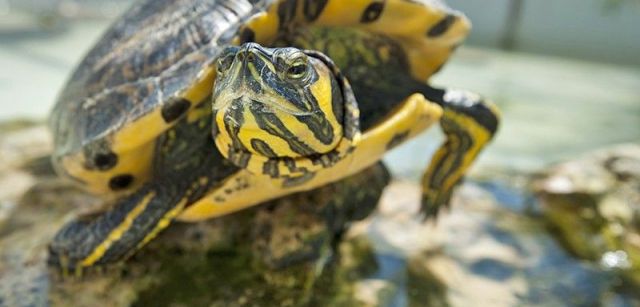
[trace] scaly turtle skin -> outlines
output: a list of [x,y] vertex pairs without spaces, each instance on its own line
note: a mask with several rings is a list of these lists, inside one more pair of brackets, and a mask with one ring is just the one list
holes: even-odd
[[433,0],[336,0],[224,1],[150,0],[140,3],[118,20],[78,67],[56,104],[50,120],[55,142],[54,163],[58,171],[95,192],[117,196],[112,208],[96,218],[72,221],[59,232],[50,246],[50,263],[75,270],[125,259],[176,219],[194,221],[220,216],[295,192],[308,191],[359,172],[381,159],[385,152],[416,135],[439,120],[447,138],[434,157],[423,178],[423,212],[432,217],[441,205],[447,204],[452,191],[483,146],[490,140],[497,128],[497,112],[477,96],[463,91],[434,89],[426,84],[427,78],[439,69],[468,32],[469,24],[465,17]]

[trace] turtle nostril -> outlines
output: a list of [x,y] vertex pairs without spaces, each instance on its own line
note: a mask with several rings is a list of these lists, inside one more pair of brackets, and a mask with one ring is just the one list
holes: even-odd
[[253,61],[255,59],[255,55],[253,53],[249,53],[247,56],[247,60],[249,61]]
[[239,52],[236,57],[239,62],[240,60],[240,62],[244,61],[244,52]]

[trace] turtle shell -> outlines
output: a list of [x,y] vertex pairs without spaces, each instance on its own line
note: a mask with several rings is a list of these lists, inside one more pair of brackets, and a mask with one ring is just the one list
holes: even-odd
[[[51,116],[50,123],[54,133],[56,153],[62,155],[77,151],[87,144],[106,138],[155,111],[160,111],[162,118],[169,124],[199,101],[188,101],[186,96],[189,89],[202,79],[221,48],[229,43],[244,21],[259,10],[248,2],[240,1],[150,0],[142,2],[132,8],[109,29],[79,65],[60,95]],[[156,136],[168,127],[163,125],[144,127]]]
[[148,175],[153,155],[153,141],[185,114],[191,112],[197,106],[208,102],[215,77],[215,59],[226,45],[254,41],[267,46],[283,31],[292,26],[309,25],[356,27],[383,34],[397,40],[406,50],[411,64],[411,73],[417,78],[425,80],[445,62],[454,47],[462,41],[469,29],[469,24],[465,17],[436,0],[217,0],[144,0],[133,7],[114,23],[78,66],[60,95],[50,117],[50,126],[54,135],[54,163],[59,171],[101,192],[133,187],[131,181],[142,182]]

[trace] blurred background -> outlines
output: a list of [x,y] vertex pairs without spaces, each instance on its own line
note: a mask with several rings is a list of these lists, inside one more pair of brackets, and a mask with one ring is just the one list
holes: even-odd
[[[383,280],[370,289],[393,285],[380,304],[396,306],[420,305],[411,291],[423,287],[411,284],[413,271],[403,269],[431,256],[415,256],[415,248],[424,246],[425,236],[446,256],[429,260],[428,270],[449,290],[446,301],[451,305],[626,306],[639,306],[640,280],[640,0],[447,0],[450,6],[463,12],[471,19],[474,27],[466,43],[432,81],[435,85],[458,87],[480,93],[494,101],[502,111],[502,124],[496,139],[482,154],[454,207],[435,230],[423,228],[419,221],[396,216],[396,209],[383,209],[367,229],[382,268],[371,280]],[[0,0],[0,122],[25,119],[39,122],[45,119],[70,72],[113,20],[131,4],[131,0]],[[402,191],[413,190],[423,168],[442,139],[437,128],[393,152],[385,159],[399,183],[386,196],[388,205],[417,202],[404,199]],[[474,202],[485,204],[476,209]]]

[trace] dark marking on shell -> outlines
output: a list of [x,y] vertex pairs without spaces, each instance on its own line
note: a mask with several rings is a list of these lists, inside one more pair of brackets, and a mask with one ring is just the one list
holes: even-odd
[[304,14],[307,21],[311,22],[316,20],[320,15],[328,2],[328,0],[306,0],[304,4]]
[[243,44],[249,42],[255,42],[255,32],[251,29],[247,27],[245,27],[240,34],[240,44]]
[[370,23],[375,21],[380,17],[385,5],[384,1],[380,2],[372,2],[365,10],[361,18],[360,22],[363,23]]
[[111,169],[117,165],[118,160],[118,156],[111,150],[110,145],[106,140],[102,140],[90,143],[84,146],[83,151],[84,160],[83,167],[87,170],[95,171],[96,170],[101,171],[105,171]]
[[397,146],[403,142],[405,140],[406,140],[409,134],[409,131],[405,131],[397,133],[396,133],[387,144],[386,147],[387,150],[391,149]]
[[428,37],[433,38],[440,36],[447,32],[451,26],[455,23],[455,22],[457,18],[455,15],[450,14],[446,16],[430,29],[427,34]]
[[113,177],[109,182],[109,186],[111,190],[117,191],[125,189],[129,187],[133,183],[134,179],[133,175],[127,174],[123,174]]
[[185,112],[189,110],[191,103],[187,100],[183,98],[179,98],[168,102],[162,107],[161,114],[163,118],[166,123],[170,123],[176,120],[182,116]]
[[107,152],[105,153],[100,153],[96,154],[93,158],[94,164],[98,170],[104,171],[112,168],[116,165],[118,161],[118,157],[115,153],[111,152]]

